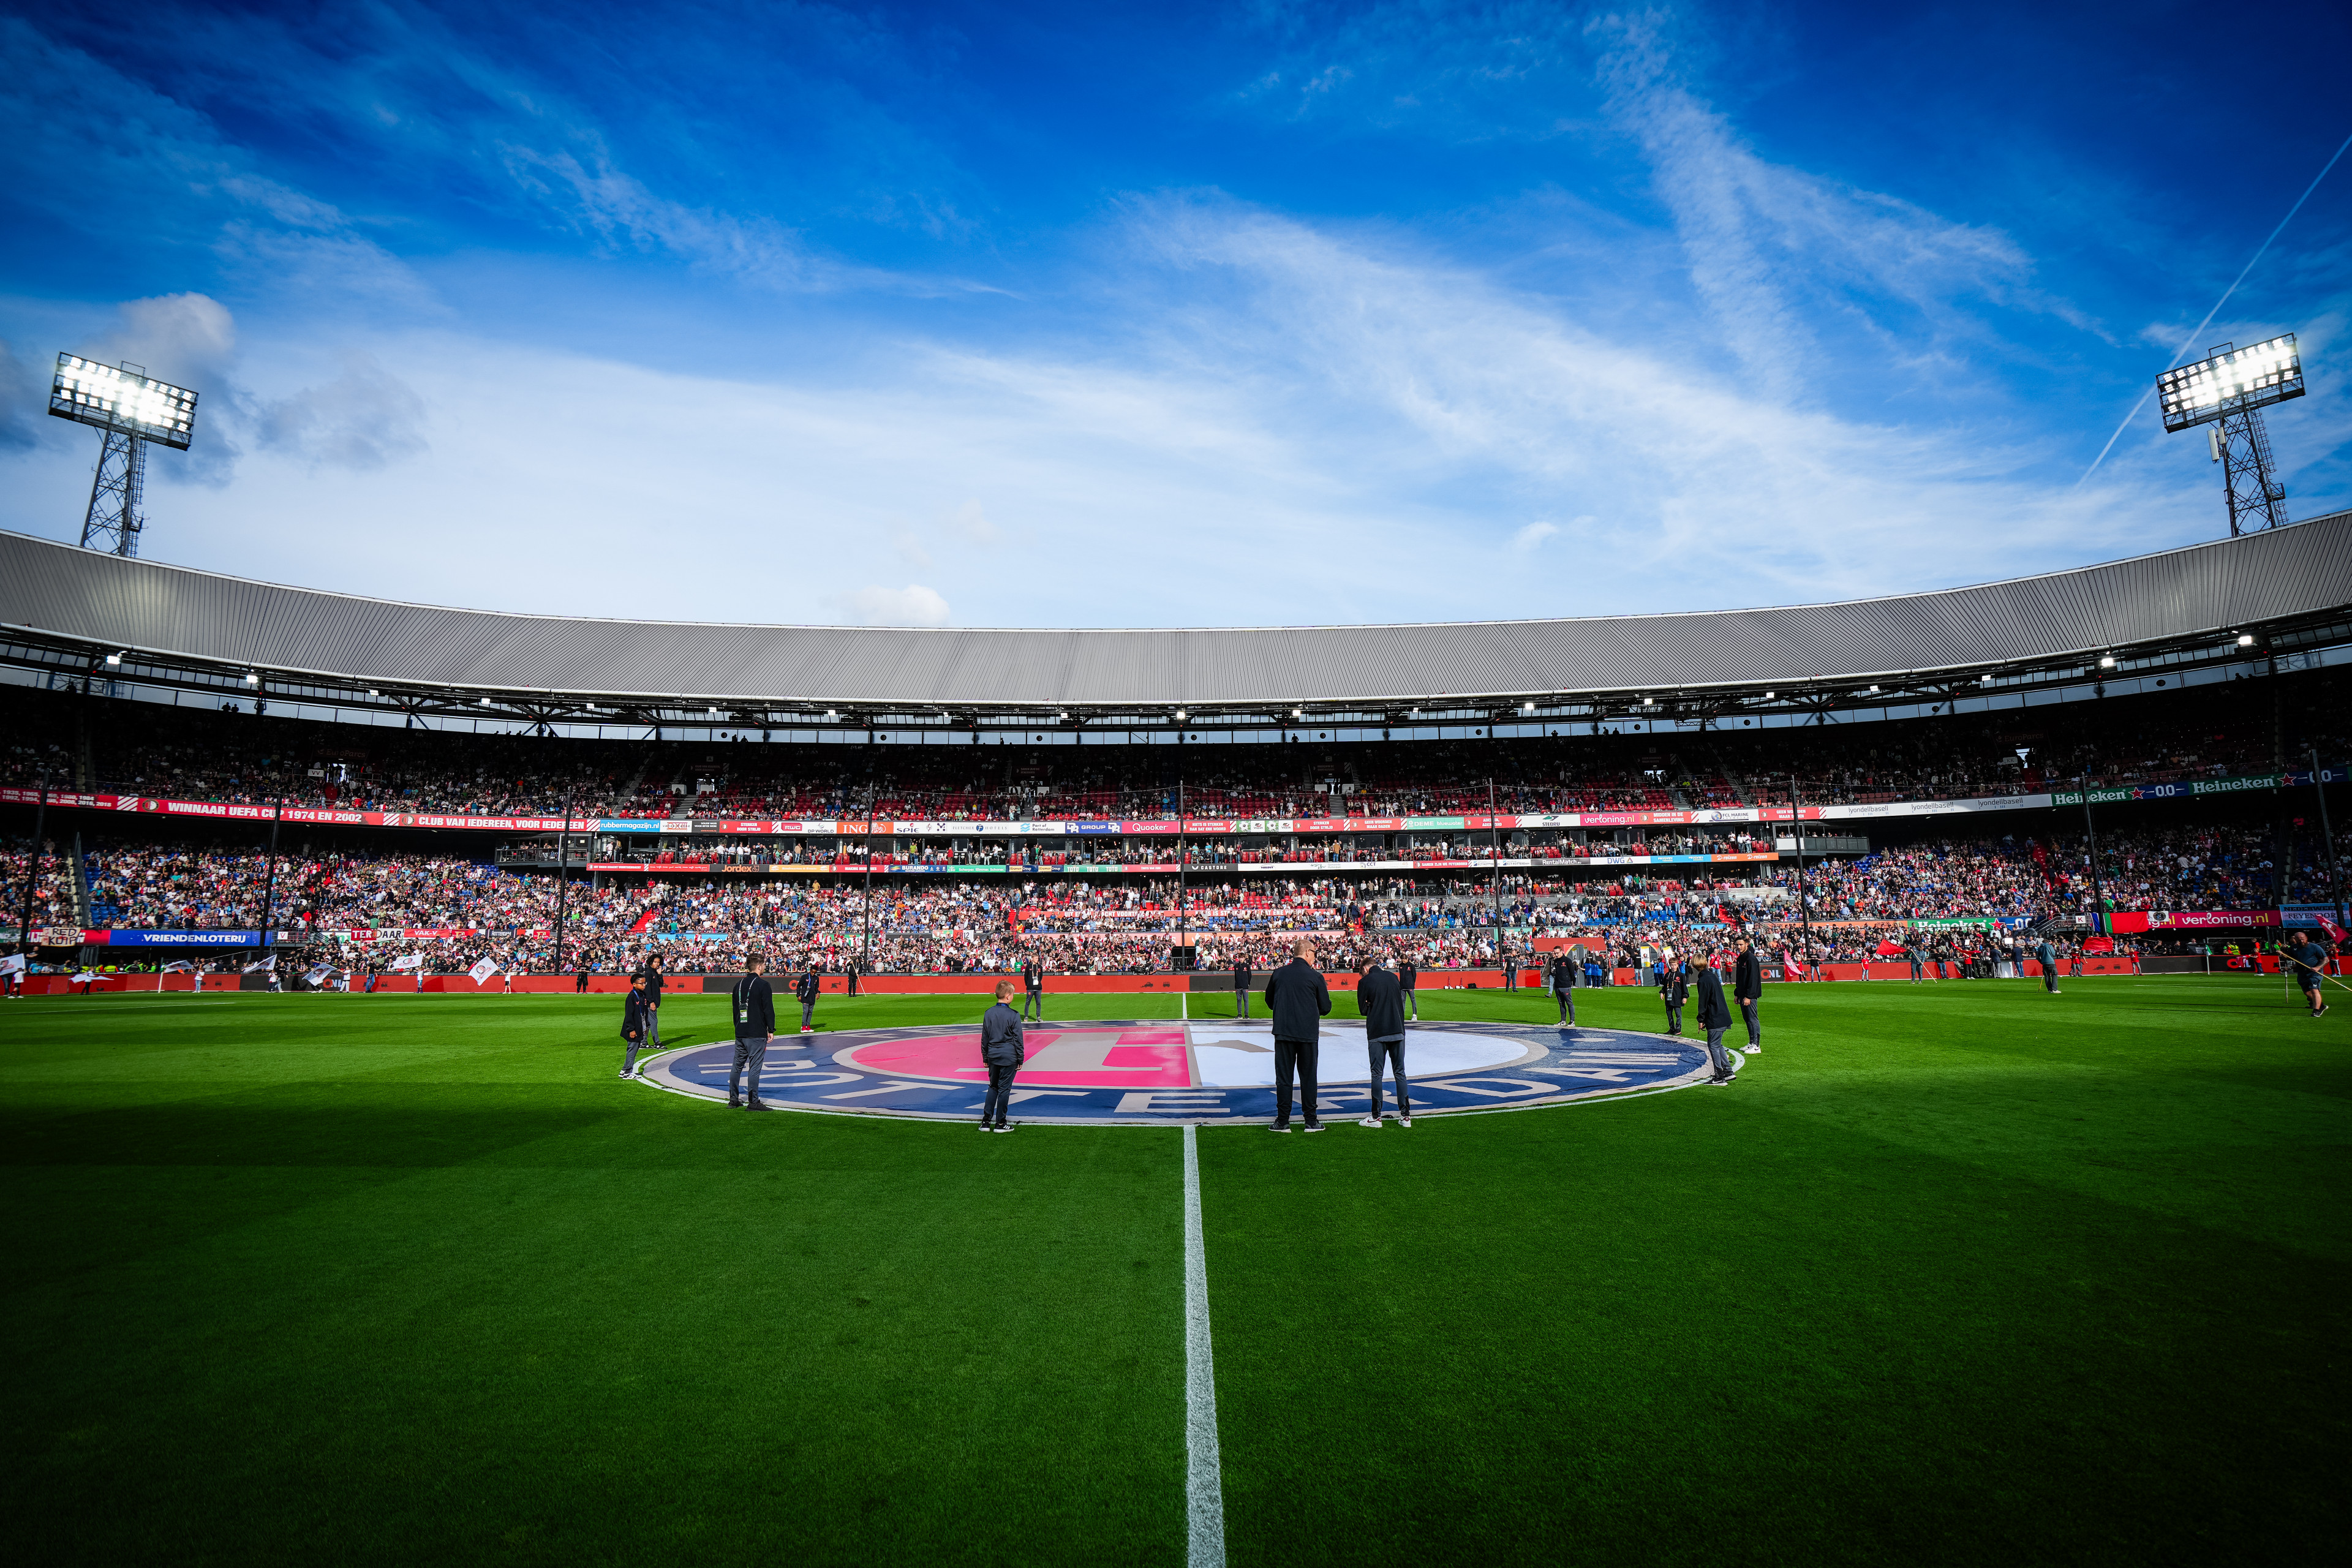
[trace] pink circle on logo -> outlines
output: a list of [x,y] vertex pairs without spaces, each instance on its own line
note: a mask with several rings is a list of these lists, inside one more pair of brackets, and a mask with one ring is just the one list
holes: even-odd
[[[1061,1028],[1031,1027],[1025,1034],[1027,1058],[1015,1080],[1027,1086],[1177,1088],[1192,1087],[1192,1066],[1182,1030],[1165,1026],[1134,1027],[1074,1026]],[[906,1037],[856,1047],[845,1053],[848,1061],[863,1070],[887,1075],[986,1082],[987,1071],[980,1058],[980,1036],[976,1032]]]

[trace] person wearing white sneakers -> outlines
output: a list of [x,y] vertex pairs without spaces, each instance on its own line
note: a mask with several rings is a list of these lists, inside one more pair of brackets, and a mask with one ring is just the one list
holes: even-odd
[[807,968],[796,983],[794,994],[802,1007],[801,1034],[813,1032],[813,1014],[821,991],[821,981],[816,970],[813,965]]
[[1760,1026],[1759,1013],[1761,996],[1762,973],[1761,963],[1750,938],[1742,935],[1738,943],[1738,956],[1735,965],[1733,998],[1746,1025],[1748,1039],[1744,1052],[1749,1055],[1760,1054]]
[[1377,1131],[1381,1126],[1383,1071],[1393,1070],[1400,1127],[1411,1127],[1409,1089],[1404,1057],[1403,994],[1400,980],[1383,957],[1376,959],[1360,978],[1357,995],[1360,1015],[1364,1018],[1368,1045],[1370,1081],[1369,1110],[1359,1124]]
[[1734,1078],[1731,1055],[1721,1043],[1733,1020],[1722,989],[1718,973],[1704,958],[1691,968],[1688,984],[1696,1000],[1696,1023],[1705,1035],[1706,1047],[1711,1069],[1708,1084],[1727,1087]]

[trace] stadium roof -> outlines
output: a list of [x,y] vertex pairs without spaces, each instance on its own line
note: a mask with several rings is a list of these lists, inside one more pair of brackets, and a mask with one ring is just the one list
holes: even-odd
[[81,549],[0,531],[0,624],[19,646],[134,653],[142,663],[261,672],[267,679],[531,700],[974,714],[1059,708],[1101,714],[1310,707],[1328,710],[1711,689],[1727,694],[1934,678],[2187,647],[2247,629],[2342,621],[2352,602],[2352,513],[2100,565],[1938,592],[1810,605],[1705,613],[1441,624],[1135,630],[894,629],[634,621],[462,610],[289,587]]

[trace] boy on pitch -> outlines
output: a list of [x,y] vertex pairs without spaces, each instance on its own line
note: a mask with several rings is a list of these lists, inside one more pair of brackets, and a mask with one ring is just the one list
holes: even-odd
[[1010,1132],[1007,1121],[1010,1095],[1017,1071],[1026,1057],[1023,1013],[1010,1005],[1015,988],[1012,980],[999,980],[995,989],[995,1000],[982,1019],[982,1056],[988,1073],[988,1087],[980,1124],[982,1131]]

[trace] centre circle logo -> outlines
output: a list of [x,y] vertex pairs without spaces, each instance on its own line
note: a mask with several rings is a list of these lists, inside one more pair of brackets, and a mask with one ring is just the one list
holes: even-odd
[[[1270,1026],[1263,1022],[1083,1020],[1028,1026],[1026,1058],[1013,1089],[1013,1117],[1021,1121],[1052,1124],[1163,1125],[1273,1120],[1275,1053]],[[1484,1023],[1417,1023],[1407,1027],[1405,1057],[1414,1114],[1433,1115],[1545,1105],[1691,1086],[1710,1076],[1706,1051],[1696,1041],[1629,1031]],[[761,1068],[761,1099],[778,1109],[939,1121],[977,1120],[987,1081],[976,1026],[959,1025],[776,1036]],[[1368,1107],[1368,1051],[1360,1022],[1327,1022],[1318,1052],[1318,1111],[1326,1120],[1355,1120]],[[671,1092],[724,1102],[735,1049],[731,1041],[667,1050],[644,1067],[647,1080]],[[1392,1080],[1383,1089],[1384,1110],[1395,1111]]]

